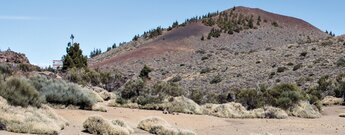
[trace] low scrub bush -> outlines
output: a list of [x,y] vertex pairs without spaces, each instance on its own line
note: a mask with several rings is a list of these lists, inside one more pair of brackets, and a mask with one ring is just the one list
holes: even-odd
[[74,68],[72,68],[67,71],[65,78],[70,81],[76,83],[83,85],[89,85],[96,86],[100,86],[109,91],[112,91],[119,88],[125,83],[126,79],[120,71],[114,70],[110,72],[100,72],[96,70],[85,68],[80,69]]
[[279,27],[279,24],[275,21],[271,23],[274,27]]
[[237,102],[241,103],[244,106],[248,108],[246,109],[253,109],[265,106],[264,99],[262,92],[255,89],[244,89],[246,90],[241,90],[237,95]]
[[289,69],[286,67],[278,67],[277,70],[278,73],[281,73]]
[[94,134],[115,135],[130,135],[128,134],[132,133],[133,129],[129,130],[123,127],[124,126],[125,126],[124,122],[121,123],[124,125],[120,125],[119,122],[115,122],[113,123],[107,120],[100,116],[90,116],[85,122],[84,120],[83,126],[87,132]]
[[26,79],[22,78],[14,77],[12,77],[0,84],[0,96],[4,97],[11,105],[26,107],[30,105],[34,106],[39,107],[41,103],[41,100],[38,92]]
[[45,105],[43,105],[39,108],[28,106],[27,108],[17,107],[9,105],[8,105],[7,101],[0,96],[0,125],[3,126],[3,129],[10,132],[20,133],[37,134],[47,134],[54,135],[59,133],[68,123],[61,117],[54,112],[54,110],[49,107]]
[[188,97],[198,104],[202,104],[203,102],[204,95],[201,91],[200,89],[194,89],[193,91],[192,89],[190,96]]
[[337,66],[341,67],[345,67],[345,58],[343,57],[342,57],[338,59],[336,63]]
[[302,63],[300,63],[298,64],[293,67],[293,71],[295,71],[303,67]]
[[279,108],[287,109],[292,106],[296,104],[300,101],[304,99],[305,99],[305,93],[301,90],[295,85],[291,84],[280,84],[265,92],[264,94],[266,101],[266,103],[276,107],[281,107]]
[[30,78],[31,82],[34,86],[40,93],[46,102],[51,103],[57,104],[72,105],[76,105],[81,107],[82,108],[90,108],[97,102],[97,98],[95,93],[88,89],[80,87],[81,86],[71,83],[69,83],[63,80],[53,79],[48,79],[47,77],[41,76],[35,76]]
[[[306,96],[307,94],[298,88],[296,85],[292,84],[281,84],[276,86],[269,89],[265,87],[261,87],[258,89],[246,89],[239,91],[236,95],[236,100],[234,101],[241,103],[248,109],[253,109],[262,107],[266,105],[270,105],[276,107],[282,108],[283,109],[287,109],[293,106],[299,102],[299,101],[307,99]],[[320,100],[315,100],[318,101]]]
[[152,89],[152,93],[155,95],[169,96],[178,97],[176,96],[181,96],[185,94],[185,91],[176,84],[175,83],[159,82],[155,84]]
[[137,79],[135,80],[131,80],[126,83],[123,88],[122,88],[120,93],[122,98],[127,99],[135,98],[136,97],[140,96],[140,95],[145,93],[146,90],[147,92],[147,88],[145,86],[145,82],[141,79]]
[[185,130],[177,129],[171,126],[168,122],[161,118],[157,117],[149,117],[151,118],[147,118],[139,122],[138,127],[140,129],[142,129],[149,132],[153,134],[162,135],[195,135],[195,133],[194,132]]
[[41,70],[40,69],[40,68],[36,66],[29,64],[24,64],[20,63],[22,64],[18,64],[19,71],[20,70],[24,72],[28,72]]
[[217,76],[214,76],[212,80],[211,79],[210,84],[216,84],[221,82],[222,80],[222,79],[220,75],[215,75]]

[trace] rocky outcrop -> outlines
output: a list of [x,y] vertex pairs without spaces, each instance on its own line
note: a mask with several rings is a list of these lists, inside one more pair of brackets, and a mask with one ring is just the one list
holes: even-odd
[[26,54],[18,53],[13,51],[7,50],[9,51],[0,51],[0,63],[10,63],[21,64],[19,63],[24,64],[29,64],[29,60],[28,59],[25,55]]

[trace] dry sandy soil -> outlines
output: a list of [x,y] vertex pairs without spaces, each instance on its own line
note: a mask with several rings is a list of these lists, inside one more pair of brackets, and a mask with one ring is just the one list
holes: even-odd
[[[141,119],[151,116],[157,116],[161,117],[177,127],[192,130],[201,135],[255,135],[259,134],[288,135],[328,135],[332,134],[337,135],[345,135],[345,118],[338,117],[338,113],[345,113],[345,106],[334,106],[332,107],[325,107],[323,114],[324,116],[318,119],[304,119],[291,117],[287,119],[280,120],[274,119],[233,119],[219,118],[211,116],[191,115],[186,114],[172,115],[168,115],[164,114],[160,111],[142,110],[122,108],[108,108],[108,112],[100,112],[80,110],[76,110],[56,109],[56,112],[62,116],[70,122],[70,126],[65,129],[60,133],[63,135],[68,135],[89,134],[82,132],[82,123],[88,116],[96,114],[101,115],[108,119],[122,119],[128,122],[131,126],[135,127]],[[136,129],[136,134],[148,134],[148,133],[138,129]],[[0,131],[1,135],[15,135],[17,134]]]

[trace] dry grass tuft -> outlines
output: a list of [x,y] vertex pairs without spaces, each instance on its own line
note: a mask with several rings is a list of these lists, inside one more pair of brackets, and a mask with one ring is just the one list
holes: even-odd
[[344,99],[342,98],[338,98],[331,96],[327,96],[321,101],[323,105],[329,105],[327,106],[334,105],[338,105],[343,103]]
[[195,133],[191,131],[178,129],[171,126],[168,122],[161,118],[157,117],[149,117],[139,122],[138,127],[139,128],[149,132],[153,134],[162,135],[195,135]]
[[107,112],[107,111],[106,107],[100,104],[101,103],[97,103],[95,104],[91,107],[92,112],[93,111],[98,111],[103,112]]
[[128,126],[125,122],[118,120],[114,120],[117,122],[111,122],[107,120],[100,116],[90,116],[83,124],[84,129],[90,133],[95,134],[114,135],[128,135],[131,133],[133,133],[133,129]]
[[0,98],[0,123],[5,127],[4,129],[10,132],[22,133],[39,134],[52,134],[54,135],[59,133],[64,127],[68,125],[68,123],[63,118],[59,116],[49,107],[45,105],[42,105],[41,108],[32,107],[30,106],[26,108],[18,107],[16,107],[8,105],[7,101],[1,97]]
[[239,103],[229,102],[231,103],[221,104],[206,104],[202,106],[204,109],[204,114],[208,115],[212,115],[217,117],[226,118],[269,118],[284,119],[288,117],[287,113],[283,110],[282,109],[269,106],[252,110],[248,110]]
[[196,103],[194,101],[183,96],[179,96],[181,97],[174,97],[172,101],[170,102],[164,103],[162,103],[166,105],[162,105],[168,108],[166,109],[171,112],[175,112],[191,114],[202,114],[203,112],[202,108]]
[[302,101],[300,102],[292,108],[290,110],[291,115],[294,116],[304,118],[320,118],[321,116],[320,112],[318,110],[315,106],[310,104],[310,103],[306,101]]

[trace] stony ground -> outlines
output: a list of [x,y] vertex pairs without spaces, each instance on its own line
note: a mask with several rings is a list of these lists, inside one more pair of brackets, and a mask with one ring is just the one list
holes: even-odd
[[[164,114],[160,111],[142,110],[122,108],[108,108],[109,112],[99,112],[80,110],[76,110],[56,109],[57,113],[65,118],[70,122],[70,126],[65,129],[61,132],[61,135],[68,135],[89,134],[83,132],[82,124],[84,120],[86,120],[88,116],[98,114],[96,115],[101,115],[107,119],[122,119],[128,122],[132,126],[134,127],[143,119],[150,116],[158,116],[166,120],[173,125],[180,128],[189,129],[194,131],[200,135],[226,135],[230,134],[243,135],[271,134],[276,135],[316,135],[314,134],[323,135],[341,135],[345,134],[345,118],[338,117],[338,113],[345,113],[345,106],[334,106],[332,107],[325,107],[322,118],[316,119],[306,119],[291,117],[287,119],[277,120],[279,119],[233,119],[219,118],[211,116],[181,114],[177,115],[168,115]],[[0,131],[1,135],[16,135],[18,134]],[[148,134],[148,133],[138,129],[136,129],[136,134]]]
[[[201,41],[201,35],[207,35],[211,27],[205,26],[200,22],[190,24],[184,27],[177,28],[170,31],[166,31],[160,36],[154,39],[133,42],[95,57],[89,60],[90,67],[104,69],[102,70],[118,69],[128,76],[137,76],[142,68],[145,64],[155,70],[149,74],[153,82],[165,80],[166,81],[179,75],[181,79],[178,83],[187,90],[198,89],[209,91],[223,92],[234,87],[239,88],[247,87],[251,88],[255,87],[259,84],[266,84],[269,86],[279,83],[285,83],[294,82],[301,83],[302,86],[307,87],[313,83],[319,78],[324,75],[333,75],[341,73],[344,69],[335,65],[336,61],[342,56],[345,49],[343,42],[336,39],[326,39],[328,35],[306,22],[302,20],[270,13],[257,9],[243,8],[239,8],[235,11],[247,15],[261,16],[263,20],[268,20],[265,24],[263,21],[257,29],[249,29],[230,35],[223,32],[219,38],[213,38],[209,40]],[[218,75],[222,81],[218,84],[210,84],[211,80]],[[285,71],[280,73],[276,72],[279,67],[286,67]],[[270,23],[275,21],[279,23],[279,27],[275,27]],[[300,69],[293,71],[293,66],[300,65]]]

